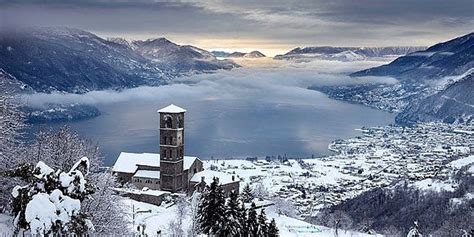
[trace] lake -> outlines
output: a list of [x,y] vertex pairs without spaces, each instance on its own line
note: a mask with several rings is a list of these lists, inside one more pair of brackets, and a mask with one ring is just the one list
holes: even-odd
[[[308,157],[329,154],[328,143],[339,138],[348,138],[360,135],[355,129],[365,126],[380,126],[392,123],[395,115],[361,105],[334,100],[317,91],[306,89],[310,86],[352,83],[358,83],[347,77],[344,69],[355,69],[352,63],[338,70],[323,71],[320,67],[248,68],[210,74],[203,74],[189,77],[169,86],[136,88],[119,92],[94,92],[84,95],[40,95],[32,100],[48,103],[56,100],[94,104],[101,110],[102,115],[89,120],[66,123],[82,135],[99,143],[107,165],[112,165],[121,151],[134,152],[159,152],[159,127],[157,110],[172,103],[186,109],[185,120],[185,154],[206,158],[244,158],[249,156],[286,155],[290,157]],[[367,64],[361,64],[359,68],[365,68]]]

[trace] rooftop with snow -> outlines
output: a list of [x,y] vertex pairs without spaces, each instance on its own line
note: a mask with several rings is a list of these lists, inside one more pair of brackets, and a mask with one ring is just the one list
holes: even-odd
[[167,106],[159,110],[158,109],[158,113],[182,113],[186,112],[186,110],[180,107],[173,104],[171,104]]

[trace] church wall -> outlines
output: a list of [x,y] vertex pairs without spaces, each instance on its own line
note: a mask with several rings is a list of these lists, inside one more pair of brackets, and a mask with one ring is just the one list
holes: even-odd
[[145,187],[147,187],[150,189],[156,190],[160,190],[160,181],[159,179],[141,178],[136,177],[132,177],[131,183],[136,187],[139,189],[141,189]]
[[117,172],[112,173],[117,177],[117,181],[120,183],[126,183],[131,181],[131,177],[133,176],[133,173],[127,173]]

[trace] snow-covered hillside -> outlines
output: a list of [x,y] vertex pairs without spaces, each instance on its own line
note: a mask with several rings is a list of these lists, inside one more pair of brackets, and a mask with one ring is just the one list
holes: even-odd
[[274,59],[282,60],[303,61],[308,61],[317,59],[343,61],[356,61],[374,59],[395,59],[396,57],[405,55],[409,53],[425,49],[424,47],[336,47],[323,46],[319,47],[314,47],[296,48],[283,55],[276,55]]

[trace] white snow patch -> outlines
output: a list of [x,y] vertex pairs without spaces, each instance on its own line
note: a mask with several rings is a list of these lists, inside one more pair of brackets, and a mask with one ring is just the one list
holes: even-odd
[[444,182],[439,180],[435,180],[428,178],[430,179],[426,179],[418,181],[412,184],[416,187],[422,190],[431,191],[442,192],[440,191],[454,192],[456,187],[458,185],[450,182]]
[[472,164],[474,164],[474,155],[473,155],[460,159],[450,162],[450,165],[455,168],[459,169],[465,166]]
[[33,196],[31,201],[28,204],[25,211],[25,220],[29,223],[32,235],[41,234],[50,231],[53,224],[57,221],[61,221],[62,223],[66,223],[70,221],[71,217],[79,212],[81,207],[80,205],[80,201],[63,195],[60,190],[54,190],[50,195],[43,193],[39,193]]

